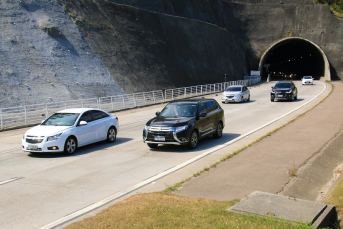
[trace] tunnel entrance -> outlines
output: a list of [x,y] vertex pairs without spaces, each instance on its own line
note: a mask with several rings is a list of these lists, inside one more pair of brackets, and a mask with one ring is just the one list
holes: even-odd
[[325,54],[317,45],[310,41],[302,38],[291,38],[286,38],[273,44],[264,54],[261,59],[259,69],[260,70],[262,79],[266,80],[269,74],[272,80],[282,80],[286,79],[299,80],[304,76],[313,76],[316,81],[323,77],[327,80],[331,81],[329,64]]

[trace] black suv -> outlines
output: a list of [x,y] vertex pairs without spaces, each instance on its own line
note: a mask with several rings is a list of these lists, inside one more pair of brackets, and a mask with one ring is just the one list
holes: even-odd
[[291,81],[279,81],[281,82],[277,82],[273,88],[272,86],[271,97],[271,101],[274,102],[274,100],[288,100],[290,101],[297,100],[298,93],[297,88],[293,82]]
[[156,112],[156,117],[148,121],[143,131],[143,141],[151,148],[156,148],[160,144],[186,145],[191,149],[196,148],[199,140],[200,139],[207,136],[212,135],[216,138],[221,138],[223,129],[225,125],[224,111],[215,99],[201,99],[180,100],[178,101],[172,102],[165,106],[161,112]]

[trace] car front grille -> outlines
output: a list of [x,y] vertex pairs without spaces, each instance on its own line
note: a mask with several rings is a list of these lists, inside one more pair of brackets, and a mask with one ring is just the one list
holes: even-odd
[[151,126],[150,128],[150,132],[158,132],[156,133],[163,132],[169,132],[173,130],[173,129],[172,127],[160,126]]
[[29,143],[35,144],[36,143],[41,143],[44,139],[44,137],[34,136],[27,136],[26,138],[26,142]]

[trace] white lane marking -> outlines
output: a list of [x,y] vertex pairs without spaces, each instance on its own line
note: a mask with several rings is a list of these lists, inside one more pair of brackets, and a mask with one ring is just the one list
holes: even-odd
[[325,87],[317,96],[307,102],[285,114],[259,127],[224,144],[219,145],[193,158],[154,176],[135,185],[121,191],[102,200],[77,211],[66,216],[47,225],[40,228],[41,229],[48,229],[56,227],[61,225],[78,217],[94,210],[111,202],[132,192],[163,177],[168,175],[196,161],[212,153],[228,146],[234,143],[271,124],[283,118],[297,110],[303,107],[317,98],[325,91],[327,86],[323,83]]
[[17,177],[13,178],[3,181],[0,182],[0,186],[1,185],[11,182],[24,178],[22,177]]

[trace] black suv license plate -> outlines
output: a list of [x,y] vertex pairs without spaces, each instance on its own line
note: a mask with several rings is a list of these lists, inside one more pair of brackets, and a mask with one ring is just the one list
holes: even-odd
[[154,136],[154,140],[157,141],[165,141],[165,137],[163,136]]

